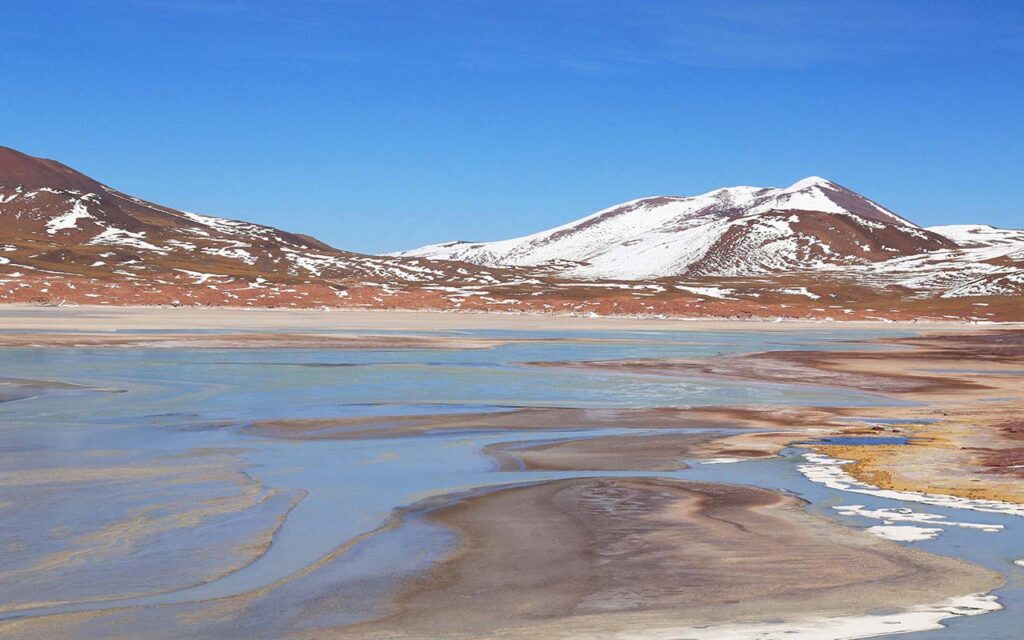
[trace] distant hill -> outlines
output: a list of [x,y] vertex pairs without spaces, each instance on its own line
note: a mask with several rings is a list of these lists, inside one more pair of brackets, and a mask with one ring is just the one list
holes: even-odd
[[461,260],[490,265],[557,265],[573,276],[598,278],[645,279],[669,276],[737,276],[819,269],[826,267],[866,264],[943,249],[957,248],[948,237],[925,230],[870,200],[829,180],[812,176],[784,189],[731,186],[693,197],[667,196],[649,197],[620,204],[550,230],[515,239],[484,243],[452,242],[401,252],[395,255]]
[[1024,320],[1024,231],[1001,230],[979,224],[923,228],[849,189],[822,178],[806,178],[787,188],[732,187],[697,196],[658,196],[620,204],[559,227],[520,238],[495,242],[449,242],[382,257],[339,250],[311,237],[263,225],[181,211],[127,195],[58,162],[0,147],[0,302],[51,304],[221,305],[275,307],[340,307],[502,311],[552,313],[754,317]]
[[[17,280],[8,298],[36,301],[52,298],[38,288],[17,286],[49,275],[65,275],[79,280],[70,284],[92,290],[90,300],[116,303],[175,303],[289,305],[298,306],[352,304],[350,289],[372,294],[365,304],[372,305],[376,292],[407,288],[408,283],[455,282],[465,286],[487,282],[489,270],[474,267],[461,273],[449,262],[425,267],[425,261],[363,255],[335,249],[311,237],[257,224],[175,210],[124,194],[56,161],[33,157],[6,147],[0,147],[0,267],[5,267],[7,281]],[[61,282],[53,283],[69,299],[82,300]]]

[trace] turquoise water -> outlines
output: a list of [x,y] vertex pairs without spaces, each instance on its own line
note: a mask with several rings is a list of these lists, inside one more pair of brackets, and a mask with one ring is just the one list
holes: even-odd
[[[116,549],[113,555],[62,569],[61,579],[36,588],[49,599],[71,603],[4,614],[11,617],[125,606],[183,603],[250,592],[308,568],[342,544],[383,524],[395,509],[429,496],[490,486],[594,473],[500,472],[481,450],[489,444],[511,441],[537,441],[619,433],[644,434],[642,429],[579,431],[568,423],[544,432],[468,432],[343,441],[284,440],[252,435],[244,426],[260,419],[371,416],[496,411],[511,407],[564,407],[607,408],[734,405],[857,406],[869,420],[870,408],[897,403],[874,394],[795,384],[757,384],[700,377],[681,378],[525,365],[529,362],[665,357],[696,358],[773,349],[848,349],[856,339],[884,335],[879,332],[819,331],[802,334],[683,332],[463,332],[467,335],[508,338],[571,338],[582,342],[516,342],[490,349],[375,351],[135,349],[10,349],[0,351],[3,377],[61,381],[102,388],[108,391],[49,389],[32,398],[0,403],[0,473],[10,478],[30,470],[118,464],[161,464],[219,452],[236,460],[244,475],[298,503],[288,512],[282,502],[262,505],[263,511],[215,519],[197,526],[199,537],[224,535],[287,515],[267,552],[244,568],[197,586],[182,577],[178,586],[154,577],[184,553],[195,553],[194,544],[175,532],[157,534],[136,549]],[[0,482],[0,499],[18,517],[5,517],[0,528],[0,568],[20,567],[67,547],[67,531],[93,530],[158,504],[224,491],[224,487],[184,483],[149,486],[98,482],[68,489],[12,487]],[[950,630],[922,636],[941,638],[1017,638],[1007,630],[1024,627],[1019,579],[1024,570],[1011,564],[1024,555],[1017,517],[952,512],[949,519],[1005,524],[1002,534],[956,529],[916,546],[984,564],[1012,577],[1012,584],[1001,593],[1007,612],[953,621]],[[415,521],[375,539],[373,554],[358,544],[330,579],[345,582],[379,578],[363,601],[338,609],[336,623],[372,618],[378,599],[409,570],[425,566],[451,545],[446,533]],[[839,515],[830,507],[842,504],[895,507],[900,503],[831,490],[810,482],[795,471],[795,451],[780,459],[724,465],[698,465],[677,474],[647,474],[743,483],[789,491],[810,500],[810,509],[854,527],[879,523]],[[118,580],[128,570],[138,591],[158,593],[85,602],[89,589]],[[0,604],[34,598],[39,595],[13,582],[0,585]],[[275,637],[271,619],[251,637]]]

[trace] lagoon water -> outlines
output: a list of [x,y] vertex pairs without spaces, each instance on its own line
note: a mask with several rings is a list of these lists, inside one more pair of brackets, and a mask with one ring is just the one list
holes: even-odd
[[[1024,569],[1013,562],[1024,557],[1024,521],[1019,517],[916,505],[835,490],[811,482],[798,472],[801,450],[794,449],[775,459],[711,465],[692,460],[690,469],[673,473],[572,473],[501,471],[482,451],[487,444],[648,432],[642,429],[580,430],[570,423],[532,432],[488,430],[352,440],[289,440],[254,435],[244,428],[253,420],[495,411],[513,407],[615,408],[750,405],[858,406],[869,419],[872,407],[897,404],[892,398],[840,389],[702,378],[684,379],[604,371],[528,366],[527,362],[666,357],[696,358],[773,349],[848,349],[858,339],[882,332],[824,331],[807,333],[693,332],[465,332],[515,341],[488,350],[345,350],[9,349],[0,351],[3,378],[71,383],[82,388],[42,388],[35,397],[0,404],[0,575],[20,572],[21,578],[1,583],[0,618],[20,618],[65,612],[200,601],[251,592],[303,571],[348,542],[381,526],[396,509],[430,496],[483,487],[584,475],[656,475],[754,485],[793,493],[807,500],[811,511],[855,528],[868,528],[880,521],[837,513],[834,506],[863,505],[872,509],[909,507],[958,521],[1004,525],[1000,533],[949,527],[935,539],[912,543],[922,549],[982,564],[1008,576],[1008,585],[998,592],[1004,611],[948,621],[948,628],[904,637],[1015,639],[1024,625]],[[345,580],[378,578],[363,599],[337,611],[335,624],[371,618],[387,587],[409,572],[424,567],[452,546],[450,533],[412,518],[403,525],[349,548],[338,564]],[[119,523],[173,514],[176,506],[232,494],[248,478],[263,493],[251,506],[184,525],[145,531],[127,541],[103,534]],[[201,578],[202,540],[233,539],[274,525],[281,522],[267,551],[250,563]],[[237,480],[189,478],[191,465],[208,473],[204,460],[239,472]],[[197,566],[195,575],[168,571],[185,556]],[[174,476],[151,474],[180,465]]]

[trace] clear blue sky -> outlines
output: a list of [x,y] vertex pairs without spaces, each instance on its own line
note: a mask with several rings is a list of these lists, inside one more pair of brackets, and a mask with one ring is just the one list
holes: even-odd
[[924,225],[970,221],[1024,227],[1024,1],[697,1],[507,0],[6,0],[0,4],[0,144],[63,161],[123,191],[178,208],[257,221],[312,234],[342,248],[372,253],[450,239],[497,239],[550,227],[623,200],[654,194],[691,194],[734,184],[785,185],[807,175],[823,175],[855,189]]

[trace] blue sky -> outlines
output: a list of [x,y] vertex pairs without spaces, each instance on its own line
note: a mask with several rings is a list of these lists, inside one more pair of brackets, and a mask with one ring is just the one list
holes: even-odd
[[257,221],[315,235],[341,248],[374,253],[450,239],[498,239],[551,227],[620,201],[653,194],[690,194],[736,184],[785,186],[807,175],[822,175],[849,186],[924,225],[971,221],[1024,228],[1024,2],[1007,1],[726,1],[480,0],[6,0],[0,4],[0,144],[63,161],[123,191],[178,208]]

